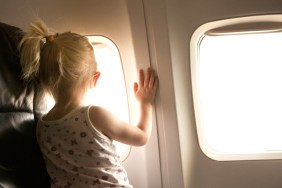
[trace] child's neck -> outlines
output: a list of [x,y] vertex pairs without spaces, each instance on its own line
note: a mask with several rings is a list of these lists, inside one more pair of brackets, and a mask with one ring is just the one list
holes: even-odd
[[60,119],[81,105],[81,102],[72,102],[67,104],[65,103],[59,103],[57,102],[51,110],[44,116],[43,120],[51,121]]

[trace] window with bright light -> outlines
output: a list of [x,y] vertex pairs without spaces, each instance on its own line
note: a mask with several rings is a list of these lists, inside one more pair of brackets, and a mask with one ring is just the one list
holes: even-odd
[[[96,86],[95,89],[89,91],[86,98],[85,103],[100,106],[110,111],[119,118],[125,122],[129,122],[129,112],[127,96],[126,88],[123,70],[119,52],[116,46],[112,41],[105,37],[101,36],[87,36],[94,49],[94,52],[98,67],[98,70],[101,74]],[[126,159],[130,152],[130,146],[114,141],[114,143],[116,146],[117,152],[121,157],[122,161]],[[54,102],[52,99],[49,99],[49,109],[53,106]]]
[[[95,105],[101,106],[109,110],[115,115],[122,120],[129,123],[129,112],[128,101],[125,82],[123,68],[118,49],[114,43],[109,39],[105,37],[101,36],[88,36],[89,41],[91,42],[94,48],[94,52],[98,67],[98,70],[101,74],[96,86],[96,87],[89,96],[88,102]],[[122,160],[125,160],[128,155],[130,151],[130,146],[120,143],[115,141],[116,148],[119,155],[121,156]]]
[[201,148],[208,156],[216,160],[235,160],[258,159],[273,159],[282,158],[282,54],[282,33],[280,29],[274,30],[265,30],[261,27],[260,32],[247,30],[247,31],[216,33],[214,30],[212,34],[208,30],[199,33],[199,36],[195,37],[191,44],[193,56],[191,63],[192,65],[192,71],[193,91],[195,106],[197,128]]

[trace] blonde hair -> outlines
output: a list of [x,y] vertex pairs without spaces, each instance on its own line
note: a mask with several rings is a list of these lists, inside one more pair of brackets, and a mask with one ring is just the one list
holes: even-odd
[[75,95],[76,89],[86,89],[86,86],[90,79],[96,73],[97,66],[94,55],[93,48],[86,37],[75,33],[69,32],[58,34],[50,34],[47,27],[43,21],[39,20],[30,24],[29,29],[20,42],[21,62],[23,74],[23,78],[27,80],[38,80],[45,90],[54,96],[55,101],[62,97],[67,98],[71,100]]

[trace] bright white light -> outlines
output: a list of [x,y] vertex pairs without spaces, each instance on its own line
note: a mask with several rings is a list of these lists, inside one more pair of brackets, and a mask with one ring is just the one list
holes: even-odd
[[252,153],[257,153],[273,151],[282,151],[282,61],[282,33],[275,33],[253,34],[243,34],[220,36],[205,36],[199,46],[199,62],[197,62],[198,73],[197,74],[199,99],[203,134],[209,147],[213,150],[219,153],[229,153],[233,154]]
[[[126,88],[122,66],[121,60],[119,54],[117,47],[108,39],[104,37],[96,36],[88,37],[90,41],[93,45],[96,59],[98,66],[98,70],[101,74],[95,89],[91,91],[88,96],[87,103],[97,105],[103,107],[111,112],[119,118],[125,122],[129,122],[129,113],[127,97]],[[116,148],[118,153],[122,159],[126,158],[131,148],[127,145],[115,142]]]

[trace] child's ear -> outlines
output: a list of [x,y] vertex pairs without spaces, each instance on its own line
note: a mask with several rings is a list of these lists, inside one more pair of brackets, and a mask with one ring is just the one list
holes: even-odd
[[96,72],[93,77],[94,88],[95,86],[96,88],[96,85],[101,73],[100,72]]

